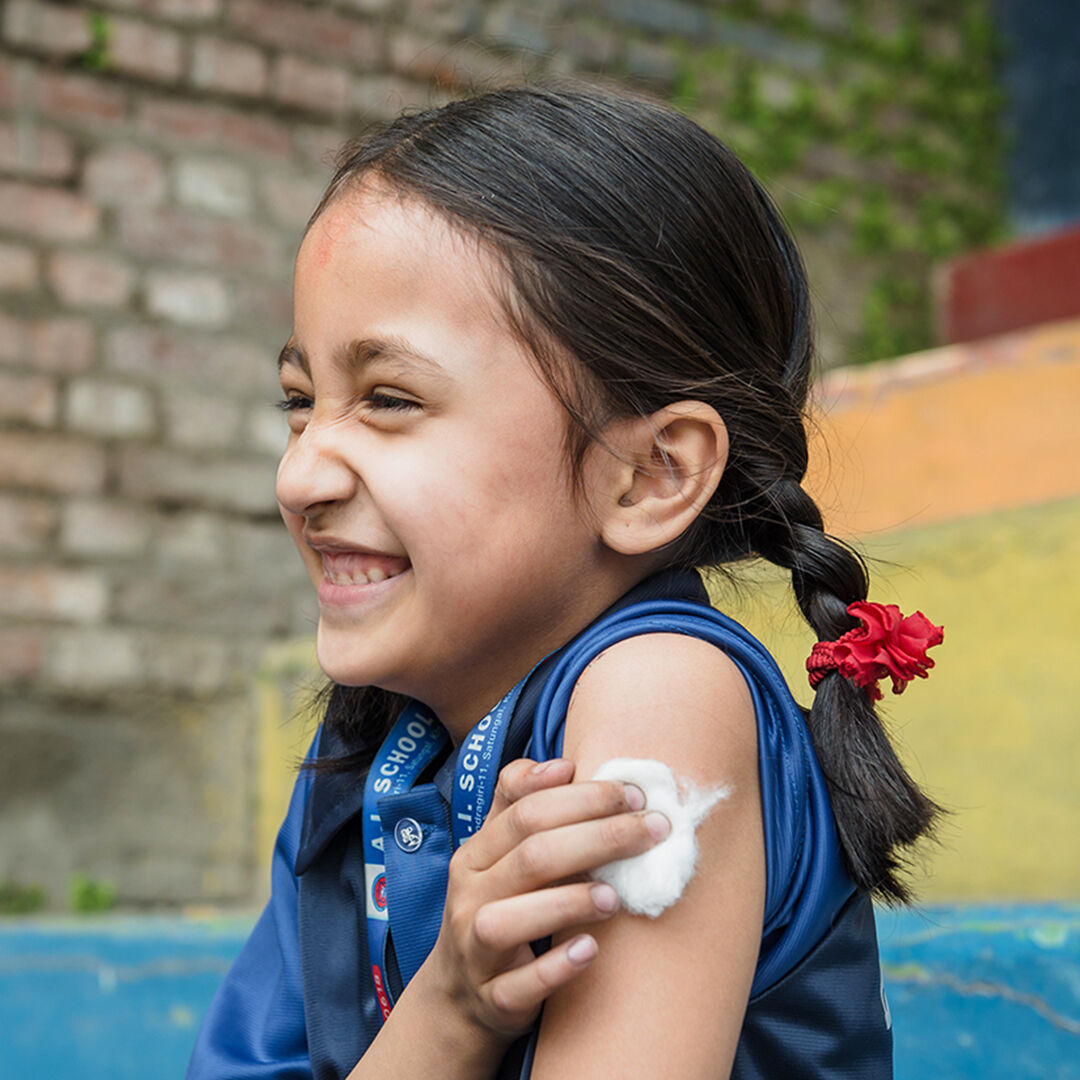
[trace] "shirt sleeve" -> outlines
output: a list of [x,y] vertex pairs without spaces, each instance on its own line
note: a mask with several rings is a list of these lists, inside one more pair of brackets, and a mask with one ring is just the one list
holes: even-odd
[[272,861],[271,897],[242,950],[219,987],[204,1018],[186,1074],[187,1080],[312,1080],[307,1041],[301,983],[298,919],[298,882],[294,871],[307,797],[312,783],[312,772],[304,770],[296,782],[285,819],[278,834]]

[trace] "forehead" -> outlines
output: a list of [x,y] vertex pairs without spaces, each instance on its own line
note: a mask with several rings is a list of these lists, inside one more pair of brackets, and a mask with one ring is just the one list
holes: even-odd
[[324,273],[333,267],[334,276],[349,275],[350,268],[392,283],[407,284],[419,289],[435,280],[442,288],[465,293],[471,298],[498,306],[505,291],[505,278],[498,256],[479,237],[452,223],[420,199],[401,194],[372,180],[342,191],[312,224],[304,239],[297,258],[297,275]]
[[507,286],[498,256],[478,237],[458,228],[418,199],[405,197],[384,188],[367,186],[344,192],[313,222],[297,256],[294,284],[294,328],[285,351],[318,360],[346,354],[357,341],[393,342],[395,356],[411,352],[436,358],[446,373],[492,373],[492,367],[524,362],[534,370],[533,351],[514,326]]

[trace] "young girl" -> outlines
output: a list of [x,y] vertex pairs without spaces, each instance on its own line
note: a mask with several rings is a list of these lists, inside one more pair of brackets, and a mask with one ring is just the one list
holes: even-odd
[[[930,826],[935,810],[902,769],[873,713],[878,677],[924,674],[936,627],[866,601],[867,579],[859,559],[825,534],[817,507],[801,486],[808,455],[802,418],[812,363],[807,288],[798,254],[764,191],[723,145],[677,112],[611,91],[515,89],[407,117],[345,149],[296,259],[294,330],[279,359],[290,436],[277,479],[281,511],[319,594],[318,661],[335,684],[309,767],[302,772],[274,854],[273,897],[204,1020],[189,1078],[460,1077],[891,1077],[891,1044],[869,897],[903,900],[902,854]],[[653,919],[621,910],[617,893],[588,872],[661,844],[671,825],[634,784],[589,779],[610,758],[659,759],[682,781],[729,792],[698,828],[698,870],[678,902]],[[800,607],[820,639],[810,665],[817,698],[805,721],[768,655],[744,630],[710,609],[697,570],[760,556],[789,569]]]

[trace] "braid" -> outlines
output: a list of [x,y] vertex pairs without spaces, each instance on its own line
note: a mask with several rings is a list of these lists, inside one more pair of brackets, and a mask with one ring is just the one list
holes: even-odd
[[[833,671],[821,682],[806,720],[830,791],[841,844],[848,870],[858,887],[893,903],[910,899],[909,889],[900,876],[907,862],[905,850],[930,831],[939,809],[915,784],[896,755],[867,692]],[[765,558],[790,570],[797,603],[820,640],[833,640],[859,623],[846,610],[848,604],[867,597],[868,579],[864,562],[849,547],[825,534],[819,509],[797,480],[785,477],[765,493],[773,513],[763,516],[768,525],[758,533],[758,550]]]

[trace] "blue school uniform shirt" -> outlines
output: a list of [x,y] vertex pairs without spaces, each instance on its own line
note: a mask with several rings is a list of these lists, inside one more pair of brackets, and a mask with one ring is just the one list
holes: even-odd
[[[773,1080],[777,1078],[892,1080],[892,1040],[880,971],[872,905],[853,885],[844,870],[827,791],[799,709],[767,652],[746,631],[708,609],[707,596],[696,573],[666,572],[641,583],[573,641],[543,662],[529,678],[514,711],[502,763],[519,756],[550,757],[558,753],[568,693],[590,657],[621,637],[667,629],[666,615],[706,614],[718,630],[685,630],[721,643],[748,680],[757,720],[767,871],[765,923],[759,960],[731,1074],[732,1080]],[[368,962],[362,817],[364,776],[301,773],[274,851],[271,899],[206,1013],[186,1080],[344,1080],[378,1032],[381,1021]],[[390,921],[387,979],[395,998],[419,968],[438,935],[452,845],[449,804],[455,757],[452,752],[430,782],[381,801]],[[538,1029],[513,1045],[501,1064],[497,1080],[527,1080]],[[396,823],[408,817],[420,824],[424,840],[416,852],[406,852],[392,841]],[[337,756],[349,750],[324,726],[312,749],[318,757]]]

